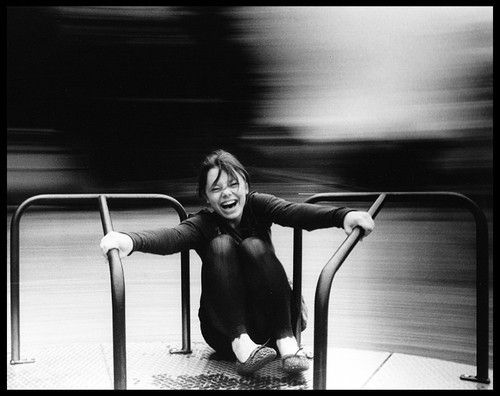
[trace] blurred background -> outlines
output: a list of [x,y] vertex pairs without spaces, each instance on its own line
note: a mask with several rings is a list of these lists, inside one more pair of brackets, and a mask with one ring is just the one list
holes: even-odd
[[255,186],[291,199],[302,200],[297,194],[331,191],[360,191],[449,190],[466,194],[490,206],[493,192],[493,7],[102,7],[53,7],[7,7],[7,204],[14,205],[32,195],[44,193],[103,192],[157,192],[174,196],[184,204],[195,202],[195,184],[199,161],[213,148],[224,148],[235,153],[250,170]]

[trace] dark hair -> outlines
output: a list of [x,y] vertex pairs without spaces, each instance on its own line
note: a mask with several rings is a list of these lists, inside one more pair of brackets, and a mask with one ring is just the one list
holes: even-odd
[[235,178],[237,178],[236,172],[244,178],[248,185],[250,184],[248,172],[236,157],[228,152],[220,149],[214,151],[206,156],[203,162],[202,162],[198,180],[198,195],[201,199],[205,197],[205,193],[207,177],[208,172],[213,168],[219,168],[219,172],[215,181],[216,183],[219,178],[222,171]]

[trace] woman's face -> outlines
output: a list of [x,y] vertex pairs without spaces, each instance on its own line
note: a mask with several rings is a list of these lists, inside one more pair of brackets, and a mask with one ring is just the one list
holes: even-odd
[[238,225],[241,219],[246,200],[246,196],[249,190],[248,185],[244,178],[236,171],[237,179],[229,175],[224,171],[221,171],[220,177],[215,184],[215,181],[219,173],[219,168],[211,168],[207,174],[207,182],[205,192],[208,202],[214,210],[214,211],[234,225]]

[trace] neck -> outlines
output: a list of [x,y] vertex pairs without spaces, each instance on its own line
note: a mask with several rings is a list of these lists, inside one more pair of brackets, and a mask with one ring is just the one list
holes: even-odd
[[231,228],[236,229],[239,225],[241,221],[241,217],[238,218],[233,220],[226,220],[228,223]]

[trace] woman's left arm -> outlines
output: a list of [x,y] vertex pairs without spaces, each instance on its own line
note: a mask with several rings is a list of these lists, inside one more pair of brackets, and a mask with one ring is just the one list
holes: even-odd
[[256,193],[251,193],[251,204],[256,214],[277,224],[284,226],[301,228],[310,231],[316,229],[334,227],[343,228],[347,234],[351,233],[354,227],[359,226],[364,229],[364,236],[368,235],[374,228],[374,223],[372,218],[367,212],[357,211],[343,207],[336,207],[326,206],[308,203],[293,203],[274,196],[270,194]]

